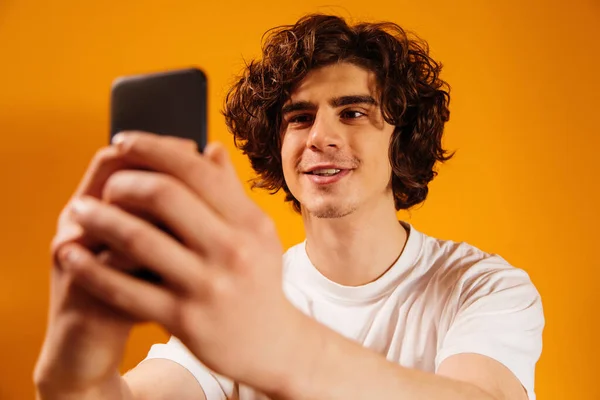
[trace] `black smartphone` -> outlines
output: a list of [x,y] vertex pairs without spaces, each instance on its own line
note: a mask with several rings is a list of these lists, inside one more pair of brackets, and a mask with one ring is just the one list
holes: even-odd
[[207,77],[198,67],[163,72],[119,77],[113,83],[111,91],[110,110],[110,141],[118,132],[132,130],[146,131],[151,133],[191,139],[197,142],[199,151],[203,151],[207,141]]
[[[118,132],[134,130],[150,132],[156,134],[192,139],[197,143],[199,151],[203,151],[207,141],[207,78],[201,70],[196,68],[189,68],[148,74],[124,76],[115,79],[112,86],[110,104],[110,142]],[[134,277],[156,284],[162,283],[161,277],[146,268],[141,268],[131,272]]]

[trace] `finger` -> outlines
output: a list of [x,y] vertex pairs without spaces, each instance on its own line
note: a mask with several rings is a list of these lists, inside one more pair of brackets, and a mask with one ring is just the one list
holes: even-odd
[[[101,149],[97,152],[91,161],[83,177],[68,203],[59,216],[57,234],[51,242],[51,255],[55,265],[58,252],[63,245],[69,242],[76,242],[82,244],[95,253],[102,250],[102,245],[85,234],[79,225],[73,222],[73,217],[71,207],[73,200],[81,196],[91,196],[100,199],[106,182],[112,174],[119,170],[126,169],[143,169],[144,165],[137,165],[129,159],[123,158],[117,146],[109,146]],[[167,137],[163,139],[182,152],[197,153],[197,145],[195,141],[173,137]],[[150,220],[149,216],[139,216]],[[118,135],[114,137],[118,140]]]
[[[103,198],[110,203],[139,214],[149,215],[186,246],[194,250],[205,252],[211,247],[222,244],[230,240],[229,228],[225,224],[223,220],[213,212],[186,186],[176,179],[164,174],[144,171],[119,171],[110,178],[106,185]],[[181,210],[190,210],[182,214]]]
[[184,290],[189,290],[202,283],[202,270],[198,256],[183,246],[172,237],[146,222],[114,206],[103,203],[90,197],[79,198],[73,208],[78,211],[75,216],[79,224],[92,236],[96,238],[117,252],[125,255],[138,265],[145,267],[162,277],[166,282],[177,288]]
[[[71,198],[76,198],[85,195],[100,198],[105,182],[114,172],[124,169],[137,169],[144,168],[145,165],[136,164],[134,160],[122,157],[122,153],[117,145],[101,148],[95,155],[91,161],[80,183]],[[164,137],[163,135],[162,140],[179,151],[195,154],[197,151],[197,143],[191,140],[173,137]],[[120,137],[118,133],[112,140],[118,142]],[[68,217],[66,214],[63,218]]]
[[130,163],[125,159],[121,157],[118,147],[110,146],[99,149],[90,162],[86,171],[82,179],[74,192],[73,197],[78,197],[82,195],[88,195],[98,198],[100,197],[103,185],[110,175],[117,170],[127,167]]
[[161,172],[175,177],[186,184],[214,210],[229,221],[238,223],[247,219],[249,213],[256,212],[256,207],[247,197],[241,184],[234,172],[233,166],[225,167],[224,165],[231,164],[223,148],[218,147],[213,155],[220,162],[214,162],[209,158],[197,153],[183,152],[177,147],[158,136],[135,132],[129,132],[121,137],[118,145],[123,157],[154,171]]
[[141,134],[149,136],[153,136],[160,139],[164,142],[168,142],[175,146],[180,147],[182,151],[186,151],[198,152],[199,148],[197,142],[191,139],[174,136],[165,135],[161,134],[156,134],[151,132],[137,131],[127,132],[129,131],[124,131],[116,134],[113,138],[111,142],[113,145],[117,145],[129,135],[132,134]]
[[51,242],[50,251],[53,262],[53,265],[60,266],[58,262],[58,254],[64,245],[71,242],[77,243],[89,249],[93,253],[99,253],[106,247],[96,239],[91,237],[85,233],[84,229],[70,218],[72,220],[64,221],[58,230]]
[[163,288],[139,280],[98,262],[95,256],[84,247],[77,244],[72,243],[62,247],[59,258],[64,270],[72,274],[74,282],[102,301],[122,312],[144,321],[153,320],[167,326],[171,325],[171,321],[177,313],[177,298],[171,293]]
[[[69,218],[64,220],[59,227],[56,236],[52,239],[51,246],[51,254],[56,266],[56,257],[62,246],[70,242],[75,242],[88,248],[93,253],[98,254],[107,249],[104,244],[100,242],[95,238],[89,236],[80,225],[74,222],[71,208],[72,206],[72,201],[68,206]],[[126,211],[155,225],[160,225],[159,221],[151,215],[140,210],[123,206],[122,208]]]
[[97,254],[96,259],[98,263],[106,265],[112,268],[126,272],[130,272],[138,268],[140,266],[125,255],[117,252],[111,249],[105,249]]
[[52,257],[55,262],[58,252],[63,245],[69,242],[78,242],[94,252],[101,250],[101,244],[89,237],[85,236],[85,233],[79,225],[73,222],[72,203],[75,198],[85,195],[97,198],[101,197],[103,187],[108,178],[116,171],[121,169],[134,167],[129,161],[120,157],[120,153],[116,147],[105,147],[99,150],[92,159],[83,177],[68,203],[59,216],[57,234],[53,239],[51,245],[51,251]]
[[132,276],[145,281],[156,284],[160,284],[163,282],[162,277],[143,267],[139,266],[126,255],[120,254],[113,250],[107,249],[96,256],[96,260],[100,263],[112,268],[119,270]]

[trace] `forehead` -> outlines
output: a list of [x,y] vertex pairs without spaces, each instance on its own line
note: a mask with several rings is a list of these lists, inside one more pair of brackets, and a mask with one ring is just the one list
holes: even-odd
[[292,102],[301,101],[310,101],[312,102],[325,101],[330,98],[348,95],[370,95],[376,98],[377,87],[375,74],[371,71],[350,63],[344,62],[321,67],[310,71],[307,75],[298,85],[293,91],[289,100]]

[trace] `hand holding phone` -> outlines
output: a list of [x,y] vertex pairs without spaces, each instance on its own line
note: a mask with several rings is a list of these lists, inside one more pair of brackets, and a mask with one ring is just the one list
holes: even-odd
[[[197,68],[190,68],[150,74],[125,76],[116,79],[113,84],[111,94],[111,124],[110,137],[111,141],[116,134],[123,131],[142,131],[162,135],[172,136],[194,140],[197,144],[198,150],[202,152],[207,142],[206,117],[207,80],[205,74]],[[134,271],[133,275],[148,281],[157,282],[161,279],[144,269]]]

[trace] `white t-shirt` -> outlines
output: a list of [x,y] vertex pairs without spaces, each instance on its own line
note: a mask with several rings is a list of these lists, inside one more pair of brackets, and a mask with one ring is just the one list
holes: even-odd
[[[477,353],[493,358],[508,367],[526,388],[530,400],[535,400],[534,385],[534,370],[542,350],[542,332],[545,323],[540,296],[527,273],[510,265],[500,256],[486,253],[468,244],[441,240],[426,235],[403,222],[409,233],[405,249],[395,264],[377,281],[358,287],[342,286],[327,279],[313,266],[307,255],[304,242],[289,249],[284,256],[284,290],[289,300],[302,311],[328,327],[403,366],[434,373],[445,358],[460,353]],[[175,361],[190,371],[202,386],[208,400],[236,398],[243,400],[267,399],[250,388],[213,373],[199,362],[176,337],[171,337],[167,344],[157,344],[152,347],[146,359],[163,358]]]

